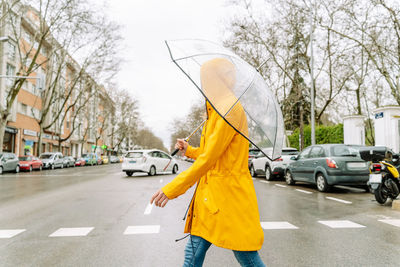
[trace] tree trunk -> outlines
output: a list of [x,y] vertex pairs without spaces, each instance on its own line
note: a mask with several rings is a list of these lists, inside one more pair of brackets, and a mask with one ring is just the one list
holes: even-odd
[[40,128],[38,140],[37,155],[39,156],[44,152],[46,151],[42,151],[43,136],[44,132],[42,125],[40,123]]
[[3,144],[4,140],[5,130],[7,124],[7,120],[1,120],[0,123],[0,153],[3,152]]

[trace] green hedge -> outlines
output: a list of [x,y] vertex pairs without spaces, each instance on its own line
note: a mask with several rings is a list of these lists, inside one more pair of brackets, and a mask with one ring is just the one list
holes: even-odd
[[[344,139],[343,138],[343,124],[339,124],[334,126],[317,126],[315,130],[315,138],[317,144],[336,143],[343,143]],[[299,128],[297,128],[292,135],[288,136],[289,142],[290,142],[290,146],[299,149]],[[311,145],[311,125],[305,125],[304,130],[304,137],[305,135],[304,143],[306,147]]]

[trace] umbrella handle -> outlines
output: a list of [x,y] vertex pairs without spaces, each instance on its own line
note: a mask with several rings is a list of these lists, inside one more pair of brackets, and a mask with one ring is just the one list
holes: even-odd
[[175,149],[171,154],[171,156],[174,156],[175,155],[179,152],[179,148]]

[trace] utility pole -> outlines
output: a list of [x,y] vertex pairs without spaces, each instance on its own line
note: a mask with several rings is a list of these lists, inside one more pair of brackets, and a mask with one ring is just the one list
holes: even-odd
[[313,18],[314,12],[313,13],[314,7],[313,2],[311,2],[311,6],[310,29],[310,66],[311,72],[310,70],[311,78],[311,144],[315,146],[315,98],[314,93],[315,89],[314,84],[314,72],[313,68],[314,68],[313,47],[313,34],[314,22]]

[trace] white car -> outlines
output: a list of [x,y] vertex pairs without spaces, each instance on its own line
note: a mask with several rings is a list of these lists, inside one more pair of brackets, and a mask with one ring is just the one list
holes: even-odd
[[155,149],[149,150],[136,150],[128,151],[124,157],[122,165],[122,171],[126,173],[129,177],[135,172],[145,172],[152,176],[161,173],[172,172],[173,174],[177,173],[178,169],[178,165],[177,161],[166,153],[162,151]]
[[[266,180],[270,180],[276,176],[284,176],[285,171],[290,162],[294,160],[290,158],[299,153],[296,148],[287,147],[282,149],[282,153],[281,157],[276,159],[273,161],[270,160],[261,152],[253,159],[250,165],[250,171],[252,176],[255,177],[258,175],[265,175]],[[264,153],[271,157],[272,153],[272,148],[263,149]]]

